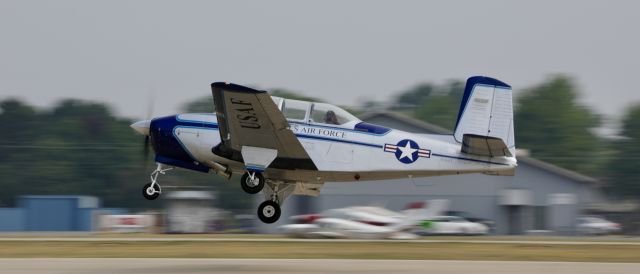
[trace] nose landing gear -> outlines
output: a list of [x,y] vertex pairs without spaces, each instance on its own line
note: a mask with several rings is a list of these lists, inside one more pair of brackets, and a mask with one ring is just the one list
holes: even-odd
[[160,196],[161,192],[161,188],[159,184],[157,182],[157,178],[159,174],[163,174],[164,175],[166,171],[172,170],[174,168],[169,168],[163,169],[163,168],[162,164],[158,163],[157,166],[156,170],[153,171],[150,176],[151,181],[152,182],[147,184],[143,187],[142,192],[143,196],[148,200],[154,200]]

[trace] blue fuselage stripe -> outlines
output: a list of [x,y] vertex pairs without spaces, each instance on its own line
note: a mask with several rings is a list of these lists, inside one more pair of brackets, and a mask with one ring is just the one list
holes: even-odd
[[296,134],[296,136],[300,138],[313,139],[326,141],[339,142],[352,144],[365,146],[379,148],[383,148],[383,146],[374,144],[360,142],[354,141],[345,140],[329,138],[317,136],[301,134]]
[[[347,140],[343,140],[311,135],[301,134],[296,134],[296,136],[300,138],[320,140],[325,141],[346,143],[351,144],[364,146],[376,148],[384,148],[384,146],[375,144]],[[488,161],[469,158],[441,154],[435,153],[431,153],[431,156],[435,156],[469,161],[491,164],[502,165],[509,165],[504,163],[499,163]],[[219,125],[210,123],[206,123],[184,122],[184,121],[179,123],[179,126],[188,126],[196,128],[212,129],[217,129]]]
[[353,129],[349,129],[340,127],[328,126],[324,125],[310,124],[302,122],[292,121],[288,121],[288,123],[292,124],[296,124],[309,127],[315,127],[331,129],[343,131],[356,133],[369,135],[378,136],[383,136],[390,132],[391,130],[381,133],[375,133],[364,131]]

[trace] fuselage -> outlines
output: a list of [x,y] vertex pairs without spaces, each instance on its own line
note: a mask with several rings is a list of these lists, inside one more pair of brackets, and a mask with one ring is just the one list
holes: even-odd
[[[467,80],[453,135],[431,135],[410,133],[364,122],[338,106],[320,102],[312,102],[272,96],[266,91],[226,82],[215,82],[210,84],[216,113],[182,114],[136,122],[130,126],[151,141],[156,154],[156,168],[150,175],[151,182],[144,186],[142,193],[145,198],[151,200],[158,198],[162,191],[157,181],[158,175],[170,169],[167,165],[205,172],[212,171],[228,180],[233,174],[241,174],[239,182],[243,191],[249,194],[263,193],[265,200],[257,208],[258,219],[266,223],[275,223],[280,217],[282,204],[289,195],[318,195],[325,182],[363,181],[410,178],[471,173],[497,175],[513,175],[517,164],[516,158],[511,86],[491,77],[475,76]],[[347,222],[339,225],[350,228],[352,220]],[[404,228],[405,223],[394,226],[395,230]],[[380,227],[363,231],[379,231]]]
[[[316,123],[288,120],[292,130],[312,160],[316,168],[268,168],[265,172],[266,177],[285,181],[314,183],[405,178],[471,173],[506,174],[513,171],[517,164],[515,157],[489,157],[469,155],[461,152],[461,144],[455,141],[452,135],[432,135],[411,133],[370,124],[357,120],[336,126]],[[217,155],[212,151],[221,141],[215,114],[198,114],[194,113],[170,116],[153,119],[149,126],[149,132],[156,155],[157,162],[189,169],[206,172],[216,163],[226,166],[234,173],[244,173],[244,163]]]

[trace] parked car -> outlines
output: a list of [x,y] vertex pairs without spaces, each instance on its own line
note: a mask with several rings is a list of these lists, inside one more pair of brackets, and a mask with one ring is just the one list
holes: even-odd
[[469,221],[461,217],[455,216],[438,216],[419,222],[420,228],[415,232],[422,235],[484,235],[488,233],[489,229],[486,225],[479,223]]
[[612,222],[600,217],[590,216],[577,218],[577,229],[580,234],[587,235],[603,235],[615,233],[619,232],[622,228],[620,224]]
[[493,220],[484,218],[477,217],[467,212],[463,211],[446,211],[444,215],[461,217],[471,222],[479,223],[483,224],[489,228],[489,232],[491,232],[495,231],[495,223]]

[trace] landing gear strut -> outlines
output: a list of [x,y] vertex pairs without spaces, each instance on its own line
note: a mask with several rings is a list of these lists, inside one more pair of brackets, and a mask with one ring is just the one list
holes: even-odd
[[265,196],[266,200],[259,205],[257,212],[259,218],[262,222],[270,224],[276,222],[279,218],[281,214],[281,208],[280,206],[288,196],[292,194],[295,188],[295,184],[290,183],[267,181],[263,192]]
[[265,183],[265,179],[261,173],[252,171],[249,171],[243,175],[240,182],[242,189],[247,193],[251,194],[255,194],[261,191],[264,187]]
[[159,174],[163,174],[164,175],[166,171],[172,170],[174,168],[165,168],[164,170],[162,164],[158,163],[157,166],[156,170],[153,171],[150,176],[151,181],[152,182],[147,184],[143,187],[142,192],[143,196],[148,200],[154,200],[160,196],[161,192],[161,188],[159,184],[157,182],[157,178]]

